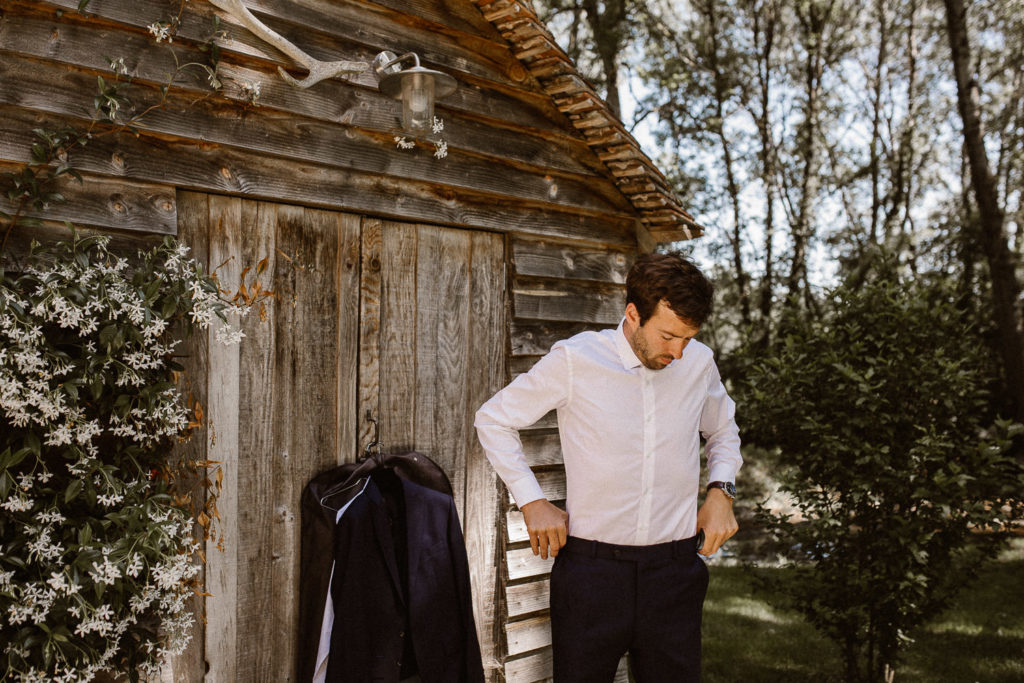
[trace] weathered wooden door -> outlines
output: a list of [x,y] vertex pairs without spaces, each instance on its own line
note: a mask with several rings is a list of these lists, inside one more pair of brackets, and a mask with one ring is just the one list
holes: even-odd
[[189,651],[173,663],[177,681],[295,681],[299,568],[300,494],[308,479],[331,466],[356,459],[372,435],[368,415],[379,421],[382,446],[388,452],[420,451],[440,463],[452,481],[469,551],[477,625],[486,664],[494,662],[499,487],[479,448],[472,426],[473,412],[504,380],[504,239],[496,234],[399,223],[322,210],[194,193],[178,194],[179,235],[216,273],[222,289],[237,291],[245,268],[248,291],[257,265],[267,259],[261,282],[277,294],[267,302],[265,320],[255,312],[238,321],[246,336],[239,346],[223,346],[210,334],[190,342],[188,365],[196,398],[206,407],[207,433],[186,445],[221,463],[223,478],[216,545],[207,543],[206,599],[197,598],[198,633]]

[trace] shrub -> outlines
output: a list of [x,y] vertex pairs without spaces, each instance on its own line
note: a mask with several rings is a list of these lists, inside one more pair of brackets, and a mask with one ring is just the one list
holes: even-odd
[[[103,670],[129,673],[132,679],[157,670],[162,656],[181,650],[189,640],[192,617],[186,606],[199,565],[194,559],[193,510],[182,483],[189,468],[205,477],[205,463],[170,462],[171,448],[188,429],[191,413],[175,385],[172,352],[183,331],[209,325],[226,308],[215,285],[172,239],[132,263],[109,252],[106,238],[96,237],[58,243],[43,249],[36,244],[20,275],[4,275],[0,291],[0,679],[16,681],[88,681]],[[225,342],[237,341],[238,334],[225,327],[218,332]]]
[[778,479],[797,505],[798,515],[785,517],[761,508],[762,519],[785,546],[796,567],[791,580],[768,586],[801,611],[842,649],[848,681],[879,681],[889,677],[916,627],[937,614],[972,576],[974,566],[999,535],[972,533],[998,530],[1009,514],[1019,514],[1023,479],[1020,467],[1005,454],[1011,438],[1020,428],[988,418],[987,363],[984,346],[965,325],[953,299],[942,286],[900,282],[893,274],[885,274],[857,290],[841,288],[834,293],[834,307],[821,320],[792,322],[788,336],[764,357],[753,360],[741,394],[747,438],[778,448]]

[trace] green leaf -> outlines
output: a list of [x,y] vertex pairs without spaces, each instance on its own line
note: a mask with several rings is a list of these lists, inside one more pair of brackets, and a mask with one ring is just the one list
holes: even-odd
[[41,442],[37,434],[33,432],[28,432],[25,437],[24,442],[29,451],[38,457],[41,457]]
[[81,492],[83,487],[83,483],[81,479],[74,479],[65,490],[64,497],[64,502],[68,503],[78,497]]
[[6,467],[13,468],[19,464],[32,452],[30,448],[24,447],[15,452],[11,455],[10,460]]
[[109,324],[100,330],[98,337],[100,344],[108,348],[110,347],[117,333],[117,326],[114,324]]

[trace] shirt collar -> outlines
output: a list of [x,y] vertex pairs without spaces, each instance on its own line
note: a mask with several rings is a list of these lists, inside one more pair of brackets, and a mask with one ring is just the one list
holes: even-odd
[[624,328],[625,318],[623,317],[613,335],[613,341],[621,362],[626,369],[639,368],[642,364],[640,360],[633,350],[625,336]]

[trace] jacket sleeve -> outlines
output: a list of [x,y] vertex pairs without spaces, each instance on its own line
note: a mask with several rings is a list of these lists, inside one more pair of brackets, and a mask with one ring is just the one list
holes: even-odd
[[449,499],[448,518],[447,522],[448,544],[464,631],[464,660],[463,679],[467,683],[483,683],[484,679],[482,661],[473,610],[472,589],[466,548],[458,516],[453,499]]
[[476,413],[474,424],[486,456],[511,493],[519,507],[544,496],[535,476],[528,465],[518,431],[531,425],[551,410],[565,406],[570,399],[571,385],[571,368],[568,348],[559,343],[527,373],[520,376],[486,402]]

